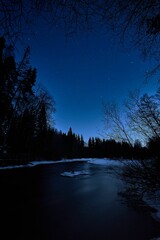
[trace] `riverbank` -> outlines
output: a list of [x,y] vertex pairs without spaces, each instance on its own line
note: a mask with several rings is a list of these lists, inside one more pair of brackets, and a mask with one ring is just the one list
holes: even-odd
[[83,158],[79,158],[77,159],[71,159],[53,160],[42,160],[36,161],[38,160],[32,161],[24,161],[20,160],[6,159],[4,160],[0,159],[0,168],[1,170],[6,169],[22,168],[29,167],[33,167],[39,165],[53,164],[64,163],[81,162],[88,162],[92,164],[96,164],[104,166],[109,166],[107,165],[114,166],[123,166],[124,160],[123,162],[120,160],[105,159]]
[[[58,164],[67,163],[82,162],[96,165],[100,165],[106,167],[106,166],[113,167],[123,167],[124,161],[108,159],[97,159],[87,158],[84,158],[80,159],[72,159],[54,160],[55,161],[47,160],[33,161],[29,162],[29,161],[16,160],[10,159],[4,160],[0,160],[0,170],[5,170],[23,168],[31,168],[40,165]],[[155,209],[155,213],[151,215],[155,220],[160,222],[160,192],[157,192],[155,196],[155,198],[150,199],[148,196],[143,199],[146,204],[147,205]],[[73,177],[79,175],[79,173],[79,172],[75,172],[65,171],[66,172],[61,174],[62,176]],[[82,173],[80,172],[80,174],[85,175],[84,173],[88,172],[86,171],[82,171]],[[126,160],[125,163],[126,165]]]
[[[149,240],[160,236],[160,225],[150,215],[148,211],[144,211],[138,212],[122,203],[120,197],[117,193],[125,187],[124,183],[119,179],[115,173],[118,162],[107,159],[76,159],[70,160],[68,159],[55,162],[58,164],[46,164],[42,161],[38,162],[33,162],[32,167],[28,167],[21,169],[8,170],[0,172],[1,191],[0,208],[2,220],[0,238],[7,240],[11,238],[19,239],[58,240],[64,239],[67,240],[74,239],[78,240],[82,239],[103,240],[110,239],[129,240]],[[40,168],[37,164],[41,164]]]

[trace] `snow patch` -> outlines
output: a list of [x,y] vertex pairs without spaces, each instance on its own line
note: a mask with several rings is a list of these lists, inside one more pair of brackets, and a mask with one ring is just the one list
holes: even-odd
[[54,161],[49,161],[45,160],[47,161],[33,161],[27,164],[27,166],[31,166],[31,167],[35,166],[40,165],[52,164],[56,162]]
[[123,162],[119,160],[104,159],[90,159],[89,158],[88,163],[100,165],[109,166],[122,166]]
[[33,167],[39,165],[48,164],[52,164],[56,162],[54,161],[32,161],[34,162],[30,162],[27,164],[22,165],[21,163],[21,165],[17,165],[3,166],[0,167],[0,170],[7,169],[16,169],[20,168]]
[[61,176],[68,177],[74,177],[80,175],[87,175],[90,173],[87,171],[67,171],[69,172],[65,172],[61,173]]
[[4,166],[0,166],[0,170],[11,169],[23,168],[30,167],[34,167],[40,165],[54,164],[63,163],[81,162],[86,162],[89,160],[87,159],[65,159],[61,160],[53,161],[48,160],[38,161],[32,161],[27,164],[22,165],[18,165]]
[[30,167],[34,167],[39,165],[54,164],[64,163],[81,162],[87,162],[91,164],[95,164],[107,166],[123,166],[123,164],[128,162],[131,160],[120,160],[102,159],[85,158],[81,158],[79,159],[66,159],[54,161],[47,160],[37,161],[32,161],[27,164],[21,165],[5,166],[1,166],[0,169],[10,169]]
[[22,168],[29,167],[29,164],[25,164],[27,165],[20,165],[8,166],[4,166],[0,167],[0,170],[4,170],[7,169],[5,170],[15,169]]

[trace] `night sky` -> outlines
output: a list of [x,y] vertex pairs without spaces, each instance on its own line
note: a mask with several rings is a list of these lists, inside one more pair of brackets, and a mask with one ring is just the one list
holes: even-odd
[[66,39],[64,32],[58,28],[51,28],[48,26],[38,26],[35,33],[26,38],[25,44],[31,46],[31,65],[37,68],[38,74],[37,81],[53,96],[56,103],[56,112],[54,117],[55,121],[55,128],[67,133],[70,126],[76,134],[82,134],[86,142],[89,137],[102,137],[104,124],[103,121],[103,111],[102,102],[116,101],[121,105],[127,96],[129,90],[133,90],[140,87],[145,92],[152,92],[155,87],[155,82],[153,81],[146,85],[144,77],[147,70],[151,69],[153,64],[151,61],[143,61],[138,51],[125,45],[125,47],[119,44],[119,38],[110,34],[103,30],[97,30],[90,33],[83,32]]

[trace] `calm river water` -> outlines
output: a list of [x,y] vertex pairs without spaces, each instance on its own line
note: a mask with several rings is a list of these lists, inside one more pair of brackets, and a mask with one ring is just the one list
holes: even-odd
[[[111,167],[107,166],[93,164],[86,162],[75,162],[71,163],[61,163],[49,165],[40,165],[32,168],[28,168],[7,170],[0,170],[0,216],[1,220],[0,229],[0,239],[4,240],[9,239],[22,240],[26,239],[31,240],[81,240],[133,240],[148,240],[160,236],[160,223],[156,222],[151,216],[149,212],[137,211],[122,203],[121,198],[118,194],[124,187],[123,183],[118,179]],[[71,177],[61,176],[62,172],[81,171],[87,174]]]

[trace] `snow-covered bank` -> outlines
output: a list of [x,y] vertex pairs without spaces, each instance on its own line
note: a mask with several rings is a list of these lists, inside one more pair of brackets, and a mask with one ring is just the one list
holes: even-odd
[[[82,158],[80,159],[66,159],[54,161],[40,160],[42,161],[33,161],[23,165],[3,166],[0,167],[0,170],[8,169],[29,168],[34,167],[39,165],[56,164],[66,163],[79,162],[85,162],[90,164],[94,164],[109,167],[122,167],[128,163],[133,163],[133,161],[129,160],[121,160],[103,159],[86,158]],[[160,191],[158,191],[154,200],[149,198],[148,196],[145,196],[144,200],[146,204],[156,209],[158,211],[152,215],[155,219],[160,221]],[[86,171],[68,171],[61,174],[62,176],[71,177],[77,176],[80,175],[85,175],[90,174]]]
[[9,169],[7,170],[12,169],[16,169],[20,168],[33,167],[38,165],[47,164],[52,164],[55,162],[53,161],[32,161],[34,162],[30,162],[26,164],[15,165],[1,166],[0,165],[0,170],[2,170]]
[[45,160],[41,161],[34,161],[30,162],[27,164],[21,165],[1,166],[0,169],[13,169],[29,167],[34,167],[39,165],[54,164],[64,163],[81,162],[87,162],[91,164],[95,164],[107,166],[122,166],[123,162],[118,160],[104,159],[98,159],[86,158],[83,158],[79,159],[66,159],[54,161]]
[[16,165],[4,166],[0,166],[0,170],[7,169],[15,169],[19,168],[34,167],[40,165],[54,164],[61,163],[77,162],[83,161],[83,162],[88,160],[86,159],[65,159],[63,160],[59,160],[55,161],[45,160],[36,161],[32,161],[27,164],[21,165]]
[[122,164],[122,161],[118,160],[104,159],[90,159],[89,158],[88,163],[100,165],[107,166],[122,166],[123,162]]

